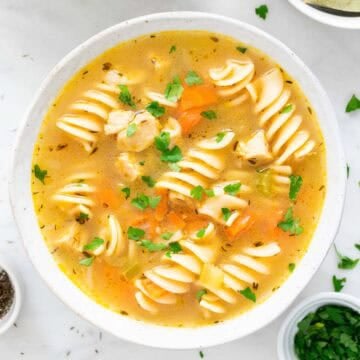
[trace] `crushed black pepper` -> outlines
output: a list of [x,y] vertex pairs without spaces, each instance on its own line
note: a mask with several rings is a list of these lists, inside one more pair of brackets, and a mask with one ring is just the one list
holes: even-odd
[[4,317],[7,314],[11,307],[13,303],[14,299],[14,289],[7,273],[3,270],[1,270],[0,273],[0,319]]

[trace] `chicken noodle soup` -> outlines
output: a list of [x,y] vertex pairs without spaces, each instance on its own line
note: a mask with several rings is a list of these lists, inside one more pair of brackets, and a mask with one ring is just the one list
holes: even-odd
[[44,239],[60,268],[76,285],[96,302],[118,313],[162,325],[190,327],[216,323],[247,311],[271,296],[293,271],[308,247],[321,212],[325,190],[325,148],[315,113],[295,80],[271,59],[257,49],[224,36],[201,31],[173,31],[148,35],[122,43],[102,54],[75,75],[64,87],[46,115],[34,150],[32,187],[34,204]]

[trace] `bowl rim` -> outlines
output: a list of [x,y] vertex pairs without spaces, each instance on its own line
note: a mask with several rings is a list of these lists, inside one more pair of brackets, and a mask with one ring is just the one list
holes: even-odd
[[349,294],[336,292],[322,292],[304,299],[288,313],[283,322],[279,331],[277,339],[277,351],[279,360],[296,360],[296,357],[293,344],[298,322],[311,312],[316,311],[320,306],[334,304],[352,308],[360,313],[360,299],[357,298]]
[[[273,321],[286,310],[310,280],[324,259],[338,230],[344,203],[346,178],[344,156],[334,111],[325,92],[317,79],[307,67],[290,49],[277,39],[257,28],[244,22],[220,15],[200,12],[184,12],[180,11],[151,14],[131,19],[112,26],[98,33],[78,46],[63,58],[52,70],[41,85],[29,107],[18,130],[13,152],[12,167],[9,185],[11,208],[26,251],[33,265],[50,289],[56,294],[58,298],[75,312],[96,326],[120,338],[140,344],[158,348],[177,349],[188,349],[213,346],[225,343],[247,335],[256,331]],[[235,28],[249,33],[260,38],[283,52],[293,66],[298,67],[314,89],[319,100],[326,110],[328,127],[328,134],[333,142],[332,154],[337,159],[332,164],[339,174],[333,186],[332,198],[327,191],[326,202],[329,197],[333,206],[328,205],[328,211],[335,212],[332,223],[327,226],[327,244],[320,249],[320,256],[313,254],[316,259],[315,263],[303,269],[301,274],[297,268],[290,278],[283,283],[279,290],[263,303],[256,306],[255,309],[274,307],[271,312],[267,311],[265,322],[253,310],[214,326],[195,328],[182,328],[166,327],[128,319],[102,307],[91,300],[66,278],[57,266],[48,250],[44,253],[43,246],[35,251],[29,244],[28,233],[21,225],[28,223],[21,218],[30,211],[32,217],[34,212],[32,204],[27,203],[29,209],[21,207],[16,201],[26,193],[17,184],[17,175],[24,176],[30,176],[21,172],[20,165],[23,159],[21,158],[22,142],[27,129],[32,123],[31,115],[36,108],[52,82],[69,63],[96,43],[116,32],[120,32],[128,27],[166,21],[170,24],[180,22],[186,28],[177,28],[177,30],[190,30],[184,25],[192,22],[211,21],[211,30],[195,25],[191,30],[204,30],[216,32],[215,22],[234,28],[231,37],[236,38]],[[286,292],[285,287],[294,290],[291,294],[280,298],[281,294]],[[239,328],[240,318],[244,322],[248,321],[247,328]],[[125,331],[117,326],[117,322],[129,330]],[[53,271],[52,279],[47,271],[43,272],[40,269]],[[325,203],[319,223],[321,223],[325,211]],[[49,268],[44,269],[44,261],[48,262]],[[173,25],[168,25],[167,30],[174,30]],[[308,253],[303,256],[301,263],[308,257]],[[281,299],[282,306],[272,306],[278,303]],[[33,230],[39,233],[39,229],[31,226]],[[249,317],[255,321],[249,323]],[[142,33],[151,33],[150,30]],[[47,258],[42,260],[41,255]],[[31,168],[26,168],[29,173]],[[69,76],[63,83],[69,80]],[[29,157],[27,153],[22,155]],[[142,335],[147,333],[149,337]]]
[[301,0],[288,0],[295,8],[307,16],[319,22],[330,26],[347,29],[360,29],[360,17],[349,17],[338,15],[331,14],[326,12],[322,11],[310,6]]

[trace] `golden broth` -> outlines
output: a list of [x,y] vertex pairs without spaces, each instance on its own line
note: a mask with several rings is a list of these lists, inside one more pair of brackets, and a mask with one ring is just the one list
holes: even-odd
[[[63,272],[83,291],[97,302],[116,312],[128,315],[136,319],[172,326],[196,326],[208,324],[236,316],[268,298],[290,276],[289,264],[297,264],[306,251],[321,212],[325,190],[325,152],[323,140],[314,112],[295,80],[281,70],[286,86],[291,89],[291,104],[302,117],[301,128],[306,129],[316,144],[314,150],[302,159],[296,161],[291,157],[283,164],[292,166],[292,173],[302,177],[303,182],[296,201],[291,201],[287,192],[279,194],[273,188],[264,190],[263,182],[267,185],[266,170],[268,164],[256,164],[252,161],[239,160],[239,154],[234,150],[238,141],[244,141],[260,128],[253,102],[249,99],[236,106],[228,106],[226,99],[219,96],[216,102],[201,108],[202,112],[211,109],[216,113],[218,119],[210,120],[204,118],[193,128],[190,135],[183,136],[175,142],[180,148],[183,156],[200,141],[230,128],[235,134],[235,139],[226,153],[222,153],[226,166],[211,184],[224,180],[225,173],[239,168],[246,174],[246,182],[240,181],[242,187],[247,186],[252,190],[241,195],[247,202],[246,210],[241,210],[240,217],[251,216],[249,224],[233,238],[227,235],[225,226],[189,207],[176,205],[169,201],[168,210],[180,214],[186,225],[183,231],[185,238],[192,231],[197,231],[210,221],[216,226],[216,254],[215,265],[231,262],[233,256],[242,252],[245,247],[257,247],[275,242],[282,251],[275,256],[254,259],[261,262],[271,271],[268,275],[248,268],[247,270],[257,281],[245,284],[256,297],[256,303],[247,297],[235,292],[236,304],[215,300],[226,310],[221,313],[210,311],[199,305],[199,298],[204,287],[197,276],[184,294],[178,295],[176,303],[170,305],[156,304],[158,312],[154,314],[140,307],[135,297],[135,279],[143,279],[142,274],[164,262],[163,258],[165,251],[150,252],[137,241],[136,267],[132,268],[126,261],[126,255],[113,256],[95,255],[70,245],[74,239],[64,240],[76,220],[86,244],[96,237],[100,238],[101,229],[107,226],[107,216],[112,213],[117,219],[128,243],[127,231],[130,226],[145,229],[145,238],[154,242],[166,242],[159,234],[179,230],[166,217],[159,221],[154,220],[156,209],[140,210],[131,204],[132,199],[142,193],[155,197],[156,186],[150,187],[140,179],[125,183],[115,163],[121,149],[117,148],[116,135],[99,134],[97,143],[91,152],[85,151],[83,145],[56,125],[59,118],[70,112],[72,104],[83,97],[85,92],[103,82],[105,74],[114,69],[137,83],[127,85],[138,109],[143,109],[151,102],[146,95],[148,88],[163,95],[166,85],[179,75],[183,85],[186,74],[191,70],[196,72],[206,84],[213,84],[207,71],[223,66],[228,59],[250,59],[255,69],[252,82],[278,64],[258,50],[221,35],[198,31],[171,31],[142,37],[122,43],[100,55],[75,75],[66,85],[50,108],[43,122],[33,155],[33,164],[48,172],[43,183],[34,176],[32,182],[34,205],[45,241]],[[94,203],[89,220],[79,221],[78,216],[54,200],[54,196],[68,181],[70,175],[90,172],[96,175],[88,181],[96,190],[91,196]],[[169,164],[160,161],[160,152],[152,145],[143,151],[134,153],[142,175],[149,176],[157,181],[169,170]],[[277,227],[291,205],[304,230],[302,234],[293,236]],[[182,112],[178,107],[165,106],[167,112],[158,119],[162,127],[169,115],[179,118]],[[94,257],[91,266],[80,265],[81,260],[90,255]],[[125,199],[124,187],[129,187],[131,191],[129,199]],[[132,109],[119,101],[119,109]],[[213,92],[220,88],[209,85]],[[78,178],[80,184],[86,181]]]

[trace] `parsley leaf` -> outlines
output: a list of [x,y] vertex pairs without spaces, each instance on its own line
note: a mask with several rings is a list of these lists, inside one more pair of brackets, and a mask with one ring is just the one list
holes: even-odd
[[86,257],[82,258],[79,262],[79,264],[87,267],[91,266],[95,258],[94,256],[89,256],[91,257]]
[[346,283],[346,278],[341,278],[343,279],[337,278],[334,274],[332,278],[333,287],[335,292],[339,292],[343,289],[344,285],[345,281]]
[[96,237],[91,241],[91,242],[87,244],[83,247],[83,251],[93,251],[100,247],[100,246],[104,244],[104,240],[102,238]]
[[178,253],[182,251],[182,248],[179,242],[176,241],[176,242],[169,243],[169,249],[166,253],[165,255],[169,258],[171,258],[171,255],[174,254]]
[[35,177],[39,180],[44,184],[45,184],[44,180],[48,172],[46,171],[48,170],[41,170],[41,169],[38,164],[35,164],[33,170]]
[[346,164],[346,173],[348,179],[350,175],[350,168],[349,164]]
[[129,187],[125,187],[122,189],[121,190],[125,195],[125,199],[128,199],[130,197],[131,191]]
[[165,113],[165,107],[161,106],[160,105],[157,101],[153,101],[146,106],[146,110],[153,116],[157,118],[163,116]]
[[255,13],[261,18],[264,20],[266,19],[268,13],[268,9],[267,5],[262,5],[260,6],[255,9]]
[[155,186],[156,182],[153,178],[150,177],[152,176],[142,176],[141,178],[143,182],[147,184],[151,188]]
[[204,354],[203,351],[199,351],[199,355],[202,360],[204,358]]
[[176,51],[176,47],[177,46],[173,45],[170,47],[169,54],[170,54]]
[[255,303],[256,301],[256,295],[249,287],[245,288],[247,289],[239,290],[239,293],[243,295],[246,298],[251,301]]
[[163,243],[155,243],[149,240],[142,240],[140,244],[141,247],[143,247],[150,252],[153,252],[165,250],[167,247],[167,245]]
[[204,228],[200,229],[199,231],[197,231],[196,235],[199,239],[200,238],[204,237],[206,230],[206,228]]
[[355,248],[360,251],[360,244],[354,244]]
[[343,255],[337,250],[336,246],[334,246],[335,248],[336,253],[339,259],[338,266],[339,269],[345,269],[349,270],[354,269],[357,265],[360,259],[352,259],[348,257]]
[[119,100],[126,105],[127,105],[134,108],[135,106],[135,104],[133,100],[129,90],[127,86],[125,85],[120,84],[119,86],[118,84],[120,91],[119,96]]
[[177,102],[180,98],[182,94],[184,89],[182,85],[181,86],[180,78],[177,76],[173,78],[172,82],[168,83],[165,90],[165,94],[164,94],[166,99],[172,102]]
[[204,190],[207,196],[210,197],[214,197],[215,195],[214,190],[212,189],[206,189]]
[[230,195],[235,196],[239,193],[242,184],[239,182],[237,183],[229,184],[224,187],[225,194],[226,193]]
[[155,209],[161,200],[161,196],[159,195],[160,196],[149,197],[149,204],[150,208]]
[[186,76],[185,79],[186,84],[190,86],[194,85],[198,85],[203,84],[203,79],[194,71],[189,71]]
[[225,208],[221,208],[221,209],[223,216],[224,220],[227,221],[230,217],[232,213],[230,210],[231,209]]
[[247,48],[245,47],[237,46],[236,49],[237,50],[242,53],[244,54],[247,50]]
[[181,150],[176,144],[172,149],[167,149],[162,152],[160,159],[164,162],[175,163],[181,160],[183,157]]
[[89,215],[86,213],[80,212],[78,216],[76,217],[76,221],[80,224],[84,224],[85,222],[89,220]]
[[164,151],[167,150],[170,144],[170,133],[168,132],[161,132],[160,135],[155,137],[155,144],[156,148],[160,151]]
[[225,132],[220,132],[216,134],[216,141],[217,143],[221,142],[224,138],[226,134]]
[[217,119],[217,115],[215,111],[213,110],[205,110],[207,111],[203,111],[199,114],[203,117],[209,120],[213,120]]
[[201,200],[204,192],[204,188],[200,185],[199,185],[195,187],[190,191],[190,194],[193,198],[197,200]]
[[303,181],[302,177],[299,175],[291,175],[289,176],[290,182],[289,196],[290,200],[296,200],[298,194],[302,185]]
[[137,130],[137,126],[136,123],[133,123],[129,124],[126,131],[126,135],[127,137],[131,137],[135,134]]
[[171,170],[175,172],[180,172],[181,170],[181,168],[175,163],[169,163],[168,165]]
[[141,210],[145,210],[149,205],[149,197],[143,194],[141,194],[131,200],[131,204]]
[[145,235],[145,231],[143,229],[130,226],[127,231],[127,235],[129,239],[137,241],[141,240],[144,236]]
[[346,107],[346,112],[352,112],[360,109],[360,99],[357,98],[354,94],[349,101]]
[[293,108],[293,105],[291,104],[287,104],[280,112],[280,114],[285,114],[291,112]]
[[283,221],[280,222],[276,225],[285,232],[289,232],[291,236],[292,235],[299,235],[303,232],[303,228],[300,224],[299,219],[293,217],[293,209],[294,208],[290,207],[285,214]]
[[291,273],[295,270],[296,264],[294,263],[289,263],[288,266],[289,272],[291,272]]
[[172,232],[166,232],[162,234],[161,233],[161,238],[165,240],[170,240],[174,233]]
[[207,290],[205,289],[201,289],[197,291],[195,296],[196,296],[197,301],[200,302],[202,298],[206,293],[207,295]]

